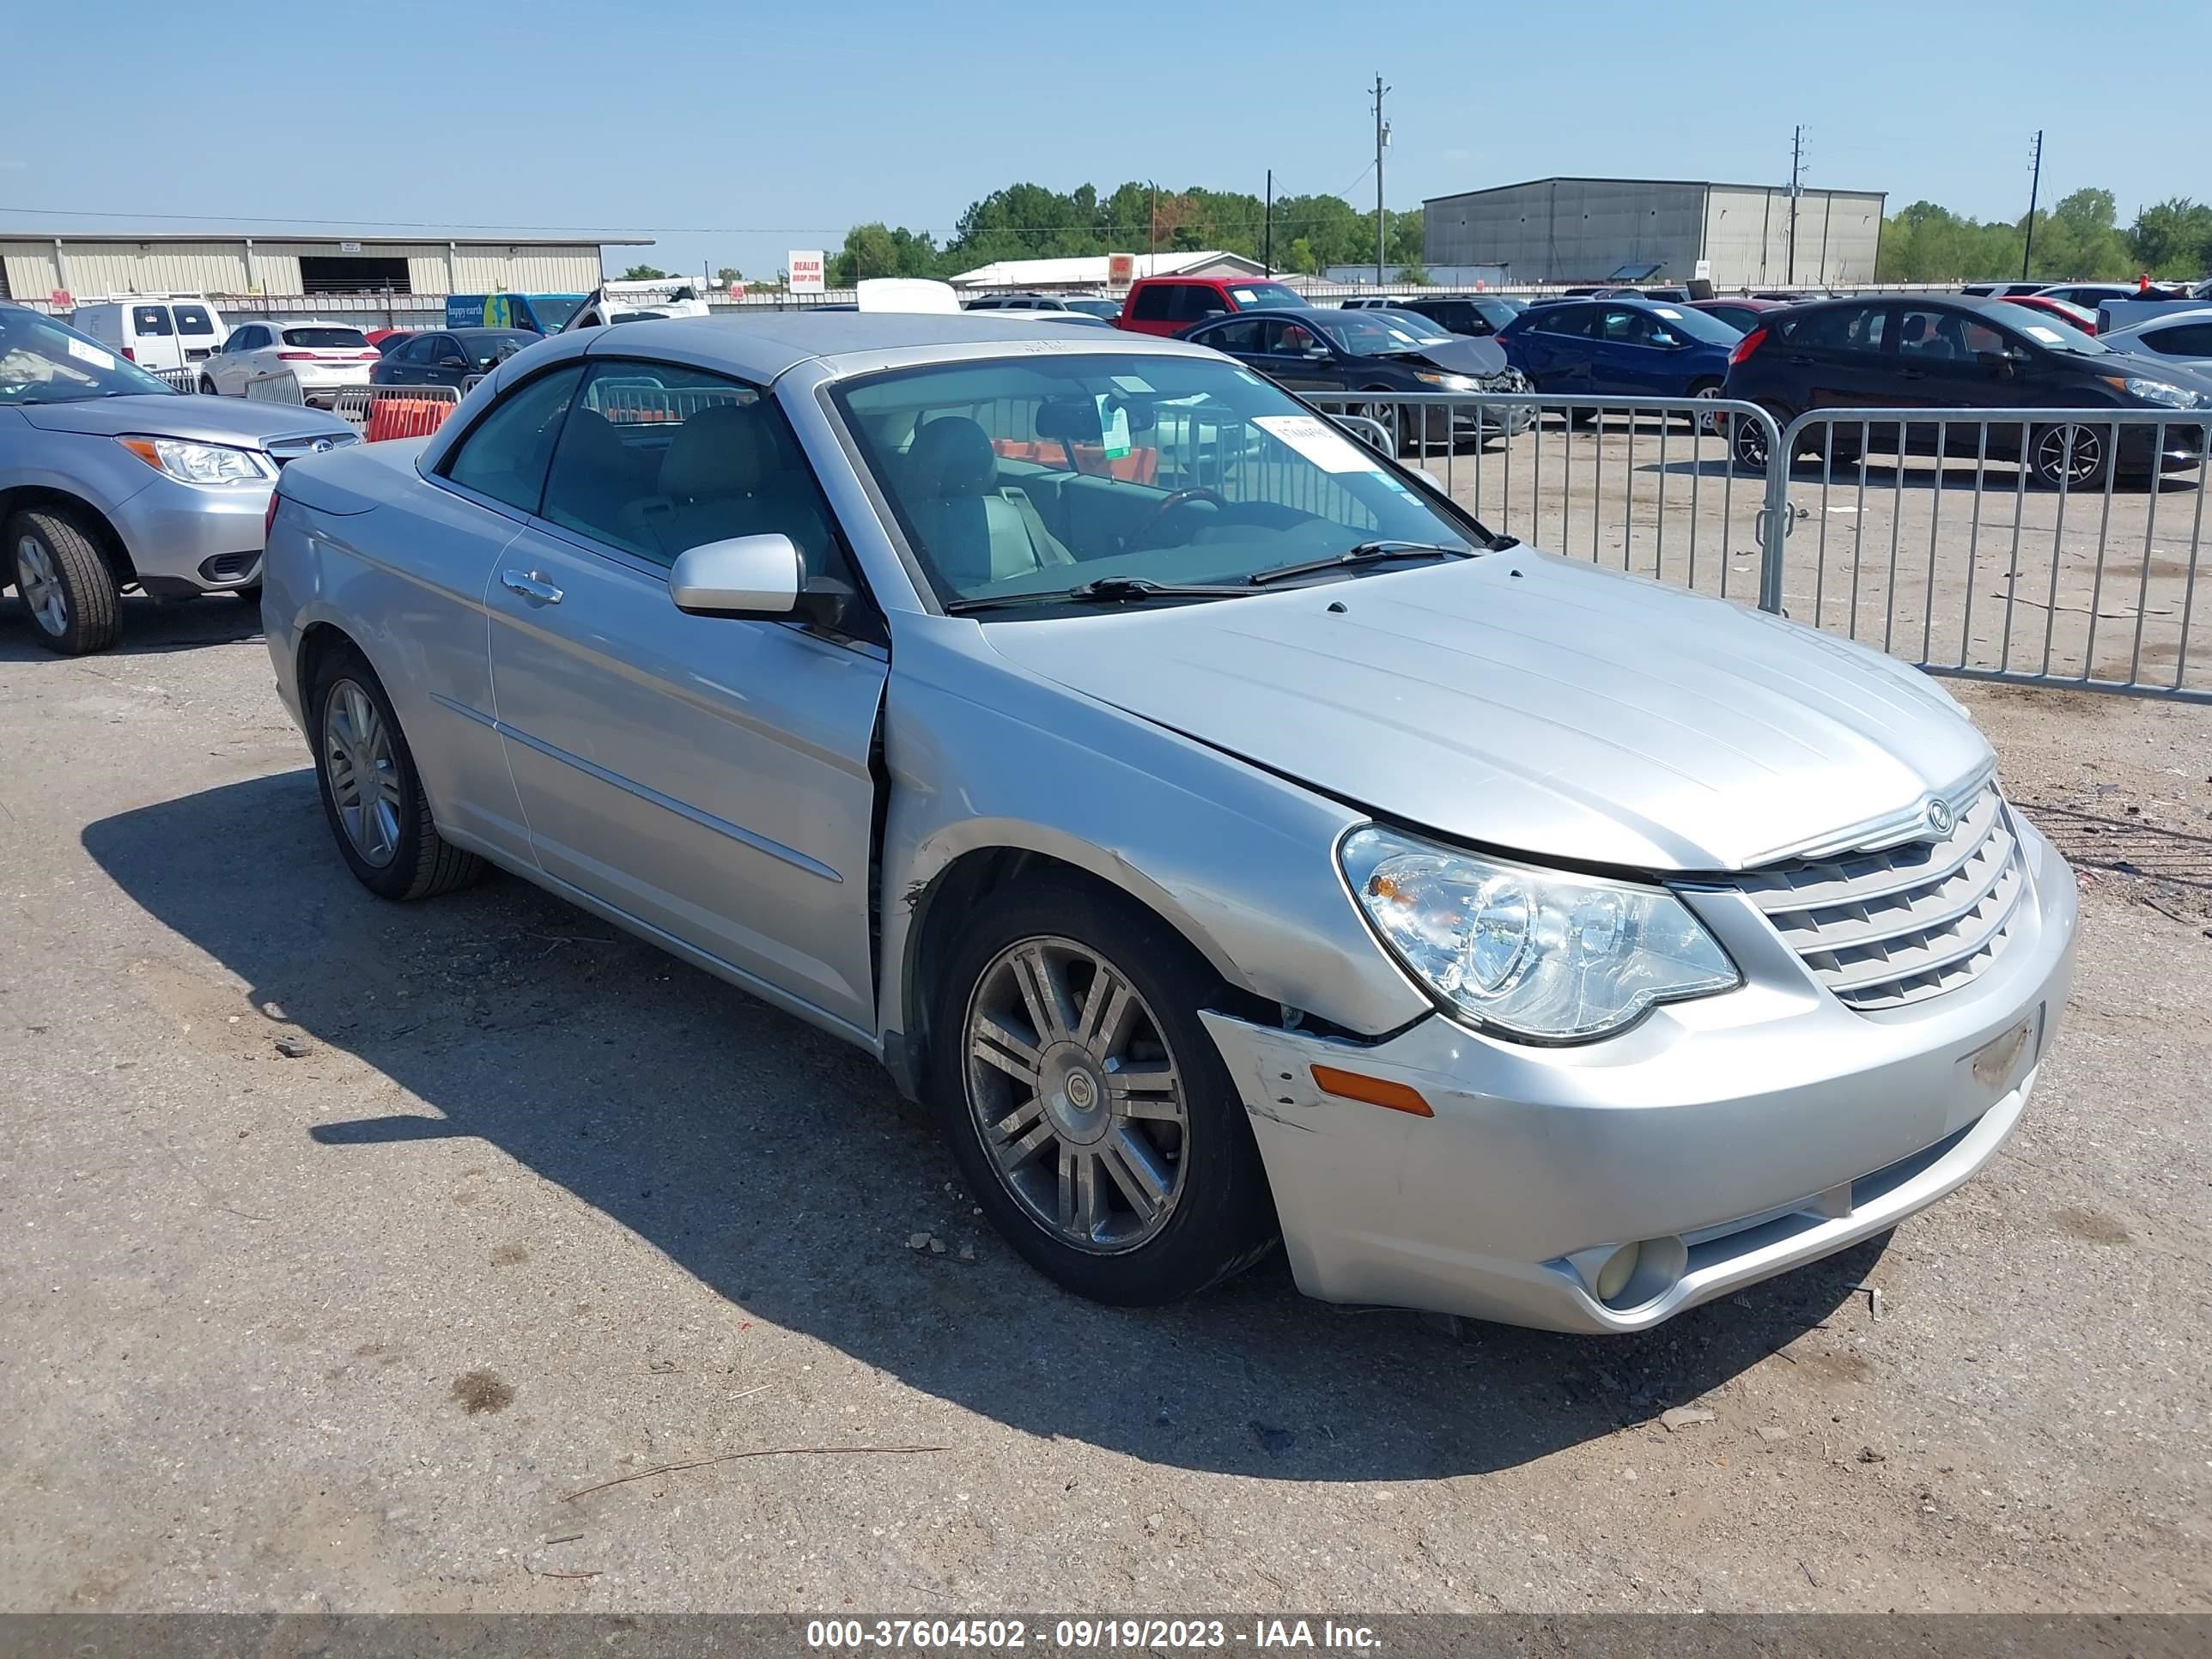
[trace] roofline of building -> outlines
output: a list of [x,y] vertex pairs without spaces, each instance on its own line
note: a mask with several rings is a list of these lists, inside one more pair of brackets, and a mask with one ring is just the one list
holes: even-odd
[[[1446,201],[1547,184],[1575,183],[1682,186],[1686,188],[1766,191],[1787,195],[1789,187],[1784,184],[1650,178],[1630,178],[1590,175],[1548,175],[1538,178],[1424,198],[1424,203]],[[1800,191],[1801,195],[1870,197],[1886,200],[1887,191],[1825,186],[1806,186]]]
[[21,229],[0,227],[0,242],[118,242],[155,243],[244,241],[262,242],[357,242],[363,246],[410,246],[448,244],[458,246],[585,246],[640,247],[655,246],[654,239],[628,232],[582,234],[560,236],[462,235],[426,231],[411,235],[210,229],[192,232],[135,232],[125,230]]

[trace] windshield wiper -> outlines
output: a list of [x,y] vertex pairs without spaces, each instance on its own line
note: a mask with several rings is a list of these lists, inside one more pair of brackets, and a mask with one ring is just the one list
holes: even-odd
[[1250,596],[1249,586],[1198,584],[1167,584],[1140,577],[1114,576],[1096,579],[1066,590],[996,595],[952,602],[944,608],[948,615],[963,615],[995,609],[1046,604],[1110,604],[1136,602],[1157,599],[1206,598],[1242,598]]
[[1437,556],[1474,557],[1474,550],[1410,540],[1377,539],[1361,543],[1332,556],[1259,571],[1246,579],[1248,586],[1258,586],[1342,568]]

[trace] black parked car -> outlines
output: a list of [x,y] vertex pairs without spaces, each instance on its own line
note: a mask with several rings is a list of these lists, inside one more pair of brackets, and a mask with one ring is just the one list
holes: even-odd
[[[1839,300],[1790,307],[1757,325],[1735,347],[1723,396],[1758,403],[1784,426],[1807,411],[1831,409],[2112,409],[2170,411],[2176,422],[2162,430],[2154,425],[2119,426],[2115,459],[2112,428],[2084,423],[1990,425],[1987,457],[2027,465],[2039,481],[2053,487],[2102,487],[2109,470],[2137,476],[2200,463],[2206,422],[2212,420],[2212,377],[2172,362],[2118,353],[2051,315],[1992,299],[1917,295]],[[1854,462],[1862,450],[1933,455],[1942,429],[1946,453],[1973,459],[1982,441],[1978,425],[1850,420],[1835,423],[1832,446],[1819,425],[1804,429],[1799,452]],[[1735,422],[1730,447],[1740,467],[1762,471],[1767,465],[1765,436],[1756,425]]]
[[[1293,392],[1367,391],[1416,394],[1527,391],[1528,383],[1508,364],[1504,352],[1494,342],[1455,335],[1412,313],[1400,311],[1271,308],[1208,319],[1183,331],[1179,337],[1225,352]],[[1376,420],[1407,448],[1447,445],[1526,430],[1535,417],[1528,407],[1431,407],[1418,432],[1402,429],[1399,404],[1379,402],[1345,410]]]
[[471,378],[488,374],[505,358],[544,337],[525,330],[482,327],[436,331],[414,335],[384,356],[370,373],[372,386],[448,386],[462,390]]
[[1522,306],[1494,296],[1474,295],[1420,295],[1373,300],[1368,302],[1370,308],[1384,308],[1413,313],[1433,323],[1451,334],[1485,338],[1498,332],[1520,313]]

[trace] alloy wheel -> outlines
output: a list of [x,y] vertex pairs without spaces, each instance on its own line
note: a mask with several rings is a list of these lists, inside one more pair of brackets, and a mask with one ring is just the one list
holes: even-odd
[[367,864],[380,868],[391,864],[400,839],[400,781],[390,732],[369,695],[354,680],[341,678],[332,684],[325,704],[322,750],[331,791],[342,827],[354,849]]
[[999,1178],[1030,1218],[1059,1241],[1096,1254],[1122,1254],[1146,1243],[1166,1225],[1183,1190],[1188,1126],[1182,1079],[1152,1011],[1127,976],[1094,949],[1064,937],[1042,936],[1019,939],[1000,952],[979,976],[969,1001],[963,1035],[967,1102]]
[[21,600],[40,629],[52,638],[61,639],[69,628],[69,607],[66,589],[48,549],[37,537],[27,534],[20,537],[15,556],[17,589]]
[[2103,461],[2101,436],[2094,428],[2076,426],[2051,428],[2040,434],[2035,446],[2034,465],[2038,473],[2055,488],[2063,481],[2069,488],[2095,483],[2102,476]]

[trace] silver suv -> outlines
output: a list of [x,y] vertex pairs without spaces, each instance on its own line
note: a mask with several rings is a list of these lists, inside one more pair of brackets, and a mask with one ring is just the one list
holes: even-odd
[[88,337],[24,307],[0,303],[0,532],[4,537],[0,585],[12,582],[42,642],[67,654],[103,650],[118,637],[121,593],[133,586],[158,599],[181,599],[217,591],[252,591],[259,583],[266,514],[278,471],[289,459],[356,441],[353,428],[333,416],[301,407],[183,394]]

